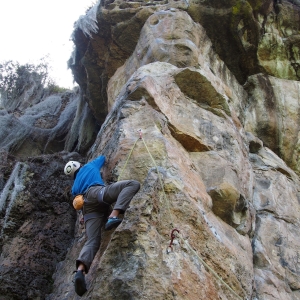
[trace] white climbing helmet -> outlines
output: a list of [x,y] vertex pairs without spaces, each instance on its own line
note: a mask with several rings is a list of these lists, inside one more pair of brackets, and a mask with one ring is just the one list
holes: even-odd
[[81,166],[81,164],[77,161],[70,161],[65,165],[64,169],[64,173],[67,175],[72,177],[73,178],[74,178],[74,174]]

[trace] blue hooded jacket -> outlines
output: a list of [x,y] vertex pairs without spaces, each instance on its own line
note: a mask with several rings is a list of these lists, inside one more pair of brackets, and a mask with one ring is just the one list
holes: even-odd
[[102,155],[97,158],[86,164],[79,169],[77,173],[73,184],[72,191],[72,195],[75,196],[79,194],[83,194],[87,191],[90,186],[95,185],[105,185],[100,173],[100,168],[104,165],[105,161],[105,156],[102,156]]

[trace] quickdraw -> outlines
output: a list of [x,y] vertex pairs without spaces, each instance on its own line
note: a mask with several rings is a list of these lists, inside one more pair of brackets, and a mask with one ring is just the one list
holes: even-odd
[[[173,248],[172,245],[174,245],[173,242],[176,237],[176,235],[174,233],[175,231],[179,233],[181,232],[177,229],[175,227],[171,232],[171,236],[170,234],[171,240],[169,246],[167,248],[167,254],[169,254],[172,250],[173,252]],[[171,251],[168,250],[172,249],[171,250]]]
[[142,139],[142,130],[140,129],[138,130],[139,134],[139,139]]

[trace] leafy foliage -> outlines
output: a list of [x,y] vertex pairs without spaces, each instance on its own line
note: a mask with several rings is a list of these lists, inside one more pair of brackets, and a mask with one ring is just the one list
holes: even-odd
[[58,86],[57,86],[53,79],[49,78],[49,70],[50,68],[46,58],[42,58],[38,64],[29,64],[29,63],[22,65],[19,62],[10,60],[6,61],[0,63],[0,93],[3,98],[10,100],[18,97],[29,87],[30,83],[30,78],[35,81],[36,85],[41,85],[42,87],[47,89],[50,93],[62,92],[67,90]]

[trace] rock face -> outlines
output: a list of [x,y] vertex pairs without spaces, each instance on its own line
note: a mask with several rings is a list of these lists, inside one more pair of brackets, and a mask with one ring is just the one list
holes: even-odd
[[[69,189],[71,182],[65,181],[60,169],[64,167],[64,156],[60,154],[30,157],[26,162],[18,162],[12,157],[3,151],[1,154],[4,176],[10,172],[10,176],[2,190],[0,199],[1,211],[1,238],[0,242],[1,252],[0,262],[1,268],[1,299],[43,299],[46,293],[51,293],[52,276],[57,264],[65,258],[68,248],[72,242],[76,217],[76,213],[70,207]],[[64,155],[69,157],[69,152]]]
[[299,133],[298,126],[294,126],[300,122],[299,108],[300,82],[298,81],[279,79],[272,76],[268,76],[261,74],[257,74],[249,77],[245,87],[249,93],[248,104],[246,110],[247,119],[245,121],[245,129],[260,137],[264,144],[271,149],[277,154],[293,169],[299,174]]
[[83,100],[80,90],[72,92],[66,92],[45,97],[41,96],[32,103],[26,101],[25,105],[19,98],[17,102],[21,103],[17,106],[12,106],[11,103],[5,103],[3,108],[0,112],[0,122],[1,126],[0,139],[0,147],[14,155],[25,158],[34,155],[39,155],[45,153],[53,153],[61,151],[65,149],[70,151],[75,150],[83,153],[87,152],[93,141],[96,135],[95,133],[99,128],[88,106]]
[[[75,49],[70,64],[80,88],[79,94],[42,99],[16,116],[16,112],[1,111],[2,124],[13,124],[12,131],[17,130],[17,124],[29,125],[30,129],[15,139],[11,137],[2,143],[1,188],[0,204],[2,209],[0,273],[3,283],[0,287],[0,299],[77,299],[72,282],[75,261],[86,239],[85,232],[71,206],[70,187],[72,183],[63,176],[63,165],[72,158],[85,163],[103,153],[107,160],[101,174],[107,183],[124,179],[135,179],[141,182],[141,189],[133,199],[121,225],[115,230],[103,232],[101,247],[86,278],[88,289],[82,299],[291,299],[300,299],[299,222],[300,218],[299,157],[299,46],[299,1],[191,1],[164,1],[146,2],[103,1],[97,3],[77,25],[74,32]],[[37,131],[36,127],[42,127],[33,144],[28,141]],[[19,146],[17,152],[8,141]],[[53,146],[38,148],[48,142]],[[34,154],[28,158],[28,150]]]

